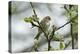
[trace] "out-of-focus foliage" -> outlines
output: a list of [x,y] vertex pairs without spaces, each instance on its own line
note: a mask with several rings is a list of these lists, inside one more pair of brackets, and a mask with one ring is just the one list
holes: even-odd
[[[65,10],[65,15],[70,19],[68,20],[72,19],[72,22],[71,22],[73,25],[73,32],[74,34],[78,33],[78,6],[76,5],[65,5],[64,7],[66,11]],[[73,19],[74,18],[76,19]]]
[[[65,10],[65,15],[70,18],[76,17],[74,16],[78,15],[78,6],[76,5],[65,5],[64,7],[66,11]],[[71,14],[71,17],[70,16]]]
[[78,6],[76,5],[64,5],[64,9],[66,10],[65,14],[66,13],[65,15],[69,18],[69,22],[71,19],[70,25],[71,23],[71,30],[70,34],[72,41],[71,39],[72,45],[72,49],[76,48],[75,47],[75,43],[74,40],[76,39],[78,42]]
[[62,42],[60,42],[60,49],[64,49],[64,46]]

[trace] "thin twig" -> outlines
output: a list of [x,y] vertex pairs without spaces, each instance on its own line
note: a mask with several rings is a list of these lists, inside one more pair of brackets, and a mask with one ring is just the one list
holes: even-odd
[[64,6],[64,8],[70,15],[70,12],[67,8],[65,4]]
[[69,41],[67,45],[66,43],[64,50],[65,49],[69,46],[72,41]]
[[30,4],[32,8],[34,14],[37,18],[37,15],[35,11],[34,6],[33,7],[32,2],[30,2]]
[[60,27],[56,29],[56,31],[62,28],[68,24],[72,22],[72,20],[76,19],[77,15],[76,16],[71,19],[71,20]]
[[35,24],[32,22],[31,21],[32,26],[34,26],[39,27],[39,26]]
[[55,30],[53,26],[53,31],[52,31],[50,36],[49,37],[51,38],[48,38],[48,51],[51,49],[51,45],[50,44],[52,39],[54,35]]

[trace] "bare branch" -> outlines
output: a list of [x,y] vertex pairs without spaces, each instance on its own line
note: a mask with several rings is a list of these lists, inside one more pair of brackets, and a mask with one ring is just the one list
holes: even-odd
[[55,30],[56,31],[62,28],[73,21],[75,18],[76,20],[77,14],[75,17],[71,19],[71,20],[60,27]]
[[33,7],[32,2],[30,2],[30,4],[32,8],[34,14],[37,18],[37,15],[35,11],[34,6]]
[[69,46],[72,41],[69,41],[67,45],[66,43],[64,50],[65,49]]

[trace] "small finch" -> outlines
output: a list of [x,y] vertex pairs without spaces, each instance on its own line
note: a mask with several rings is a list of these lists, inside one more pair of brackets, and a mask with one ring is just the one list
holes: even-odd
[[[49,28],[50,24],[50,20],[51,20],[50,16],[47,16],[45,17],[41,20],[40,25],[43,29],[46,33],[47,32]],[[36,39],[38,40],[41,34],[43,33],[41,29],[39,27],[38,29],[38,33],[35,38]]]

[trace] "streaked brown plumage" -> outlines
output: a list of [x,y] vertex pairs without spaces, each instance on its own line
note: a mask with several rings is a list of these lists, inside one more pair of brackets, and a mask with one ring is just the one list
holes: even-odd
[[[48,16],[44,17],[41,21],[40,24],[44,31],[47,32],[50,25],[50,20],[51,20],[50,16]],[[38,29],[38,33],[35,38],[36,39],[38,40],[40,35],[43,33],[41,29],[39,27]]]

